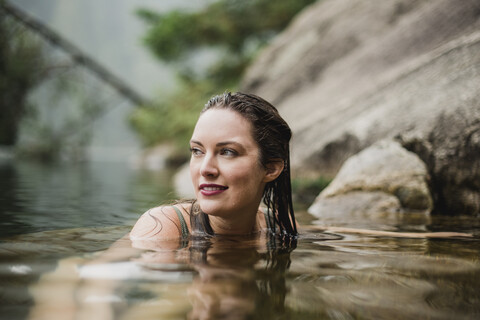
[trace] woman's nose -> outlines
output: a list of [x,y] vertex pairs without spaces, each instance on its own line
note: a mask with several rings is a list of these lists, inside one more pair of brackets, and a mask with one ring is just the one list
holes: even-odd
[[202,176],[207,177],[216,177],[218,174],[218,167],[215,158],[212,156],[208,155],[204,157],[200,168],[200,172]]

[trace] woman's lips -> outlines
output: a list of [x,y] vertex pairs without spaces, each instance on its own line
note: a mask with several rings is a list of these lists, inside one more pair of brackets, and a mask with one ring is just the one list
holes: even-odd
[[211,196],[219,194],[223,192],[228,189],[228,187],[220,185],[212,184],[201,184],[199,188],[200,188],[200,193],[203,195],[207,196]]

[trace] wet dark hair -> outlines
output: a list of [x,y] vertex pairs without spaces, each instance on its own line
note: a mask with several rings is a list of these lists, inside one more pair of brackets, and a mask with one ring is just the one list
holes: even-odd
[[[289,144],[292,134],[288,125],[280,115],[275,107],[262,98],[252,94],[226,92],[222,95],[218,95],[211,98],[200,113],[201,114],[211,109],[227,109],[237,112],[250,122],[252,127],[252,135],[259,147],[260,151],[259,161],[262,166],[266,167],[268,163],[278,161],[283,161],[284,165],[284,169],[280,175],[273,181],[267,183],[263,193],[263,201],[267,208],[267,224],[273,233],[278,233],[288,235],[296,235],[297,231],[292,200],[290,166]],[[202,214],[196,219],[201,219],[205,227],[206,231],[211,228],[208,222],[208,216]]]

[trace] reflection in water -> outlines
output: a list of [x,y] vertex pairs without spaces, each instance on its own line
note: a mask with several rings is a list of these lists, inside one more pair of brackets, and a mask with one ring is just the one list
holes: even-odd
[[0,161],[0,237],[4,237],[47,230],[84,227],[99,227],[115,225],[130,224],[137,220],[139,215],[149,208],[162,202],[171,190],[168,180],[170,173],[162,172],[153,173],[133,170],[123,163],[64,163],[48,164],[24,162],[4,162]]
[[[335,319],[354,319],[358,318],[377,319],[474,319],[480,311],[480,295],[477,289],[480,285],[480,265],[478,259],[480,248],[477,241],[456,241],[405,239],[386,239],[366,237],[351,237],[337,241],[330,241],[316,244],[322,249],[312,247],[305,249],[297,249],[292,255],[291,274],[296,275],[290,283],[291,291],[286,300],[286,305],[291,309],[318,314],[320,318]],[[432,245],[446,247],[450,246],[450,242],[463,243],[463,249],[456,253],[460,258],[440,254],[432,250]]]
[[[206,239],[192,239],[185,248],[175,251],[175,258],[170,252],[163,250],[159,247],[153,248],[150,244],[148,248],[156,250],[143,253],[138,261],[142,261],[145,267],[161,269],[168,268],[168,263],[178,263],[190,266],[195,273],[193,279],[186,292],[192,308],[188,313],[188,319],[242,319],[259,318],[272,319],[284,314],[284,301],[287,293],[285,276],[290,264],[290,252],[296,247],[296,241],[290,238],[286,239],[258,237],[254,239],[242,237],[215,237]],[[145,248],[145,243],[139,243],[135,245]]]
[[12,165],[8,163],[0,163],[0,179],[4,182],[0,184],[0,220],[9,225],[8,228],[2,228],[1,232],[2,236],[9,236],[14,234],[23,233],[29,230],[29,225],[18,220],[16,216],[19,213],[25,211],[23,203],[18,197],[22,196],[15,191],[19,189],[19,180],[16,168]]
[[128,239],[123,239],[107,250],[90,258],[73,257],[61,260],[55,270],[42,276],[39,282],[30,288],[35,304],[30,313],[30,319],[45,318],[52,314],[75,316],[76,319],[141,319],[156,318],[167,319],[188,316],[188,319],[223,319],[276,318],[285,315],[284,303],[287,293],[286,276],[290,262],[290,253],[295,247],[296,241],[262,237],[248,238],[215,237],[207,239],[193,239],[187,244],[180,244],[176,241],[146,242],[133,243],[133,247]]
[[[317,233],[302,235],[296,243],[264,238],[226,238],[194,239],[185,244],[174,241],[133,242],[124,238],[109,246],[112,240],[126,233],[127,227],[51,231],[19,237],[0,243],[1,257],[11,256],[2,263],[1,275],[2,289],[11,303],[26,310],[25,319],[235,319],[347,319],[363,318],[388,319],[394,318],[473,319],[480,313],[480,264],[478,260],[480,248],[478,239],[467,240],[390,239],[362,236],[342,236]],[[30,302],[18,296],[18,288],[27,285]],[[458,250],[454,255],[443,254],[451,244]],[[25,285],[23,277],[36,277],[38,281]]]
[[195,268],[199,275],[195,278],[189,291],[189,295],[193,306],[189,319],[238,319],[259,318],[270,319],[278,317],[284,314],[284,303],[287,292],[286,285],[286,274],[290,265],[290,252],[296,247],[296,240],[288,239],[277,239],[272,237],[268,240],[267,245],[261,243],[255,247],[246,245],[231,239],[215,239],[206,247],[202,245],[195,245]]

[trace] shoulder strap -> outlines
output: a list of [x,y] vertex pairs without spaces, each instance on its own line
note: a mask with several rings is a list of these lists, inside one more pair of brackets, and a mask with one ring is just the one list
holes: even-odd
[[176,206],[172,206],[176,212],[180,222],[181,226],[181,230],[182,238],[187,238],[189,234],[189,232],[186,221],[185,220],[182,213],[181,212]]

